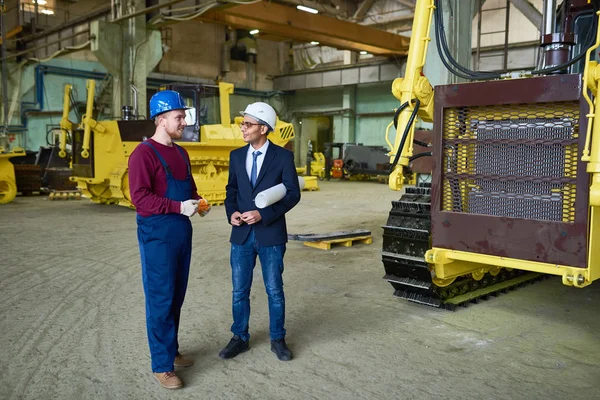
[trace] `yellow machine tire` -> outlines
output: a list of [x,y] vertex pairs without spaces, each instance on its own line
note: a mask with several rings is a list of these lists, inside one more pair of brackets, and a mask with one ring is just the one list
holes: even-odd
[[17,189],[16,182],[9,180],[0,180],[0,204],[6,204],[11,202],[15,198],[17,193]]
[[121,189],[123,193],[124,198],[131,203],[131,199],[128,174],[128,168],[124,173],[122,178],[121,185]]

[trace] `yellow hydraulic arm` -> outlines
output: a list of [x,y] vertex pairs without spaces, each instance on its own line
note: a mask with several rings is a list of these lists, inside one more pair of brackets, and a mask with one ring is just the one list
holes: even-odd
[[395,141],[390,155],[393,168],[389,176],[389,187],[393,190],[401,190],[403,181],[403,168],[409,165],[409,160],[413,153],[414,123],[417,116],[423,120],[429,122],[433,121],[433,88],[422,72],[425,62],[428,44],[432,40],[429,36],[434,8],[434,0],[416,0],[412,31],[404,78],[397,78],[392,85],[392,93],[401,103],[401,110],[397,118],[397,125]]
[[[84,127],[84,133],[82,145],[81,157],[88,158],[90,154],[89,153],[92,129],[99,133],[105,133],[105,127],[93,119],[93,113],[95,89],[95,80],[91,79],[86,82],[87,93],[86,112],[82,117],[81,125]],[[64,158],[66,155],[66,133],[72,131],[75,124],[70,121],[68,117],[70,109],[70,96],[72,89],[72,85],[65,85],[63,101],[63,114],[60,122],[61,132],[59,138],[59,157]]]
[[60,127],[61,129],[59,137],[59,157],[64,158],[66,157],[66,133],[72,131],[73,123],[68,119],[70,108],[70,96],[72,89],[72,85],[69,84],[65,85],[63,101],[63,114],[60,123]]
[[92,79],[86,81],[87,92],[86,113],[82,118],[82,123],[84,126],[84,132],[81,155],[84,159],[89,157],[89,152],[91,136],[91,130],[93,129],[101,133],[105,131],[104,127],[92,118],[93,116],[93,108],[94,104],[95,88],[96,82]]
[[[82,117],[82,124],[84,128],[84,134],[81,155],[84,159],[89,157],[89,152],[91,136],[91,130],[94,129],[101,133],[105,131],[104,127],[92,118],[93,112],[95,89],[95,80],[91,79],[86,82],[87,93],[86,112]],[[65,149],[66,147],[66,132],[72,132],[73,124],[68,118],[70,107],[70,94],[73,86],[67,84],[64,89],[63,106],[63,114],[60,122],[61,132],[59,138],[59,156],[63,159],[66,155]]]

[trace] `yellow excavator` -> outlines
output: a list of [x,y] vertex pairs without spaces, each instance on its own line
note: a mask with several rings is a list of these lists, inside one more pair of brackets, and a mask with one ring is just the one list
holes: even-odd
[[[70,135],[72,180],[76,182],[81,193],[95,203],[106,204],[117,204],[128,207],[132,207],[128,183],[128,158],[137,145],[154,134],[155,127],[153,121],[132,118],[130,109],[122,120],[97,121],[94,117],[95,80],[87,80],[87,92],[86,113],[82,116],[80,124],[69,121],[71,85],[66,85],[64,92],[63,114],[60,125],[59,156],[65,158],[67,147],[67,135]],[[192,108],[187,117],[188,123],[184,133],[184,141],[177,142],[189,152],[193,177],[199,192],[211,205],[222,204],[225,198],[225,188],[228,178],[229,154],[231,150],[245,145],[239,125],[243,118],[239,117],[231,122],[229,97],[234,91],[234,86],[229,83],[220,82],[218,86],[208,85],[195,85],[179,86],[173,89],[189,92],[189,97],[183,96]],[[274,132],[269,134],[269,139],[277,145],[283,146],[295,137],[292,124],[278,120]],[[218,97],[220,123],[205,123],[207,99]]]
[[[382,259],[386,278],[395,289],[394,294],[410,301],[441,308],[454,309],[539,279],[547,274],[561,276],[563,284],[579,288],[587,286],[600,277],[600,125],[598,121],[600,69],[593,52],[600,46],[599,1],[567,0],[557,6],[556,1],[547,1],[541,43],[541,64],[536,70],[508,73],[472,71],[456,62],[448,49],[443,22],[443,0],[417,0],[405,76],[394,81],[392,91],[401,104],[395,115],[396,137],[391,151],[389,185],[392,190],[406,190],[398,201],[394,201],[384,230]],[[432,87],[423,73],[432,20],[435,26],[438,53],[447,68],[457,75],[472,82]],[[433,156],[431,183],[404,188],[403,183],[414,159]],[[433,124],[433,150],[414,155],[414,127],[416,117]]]

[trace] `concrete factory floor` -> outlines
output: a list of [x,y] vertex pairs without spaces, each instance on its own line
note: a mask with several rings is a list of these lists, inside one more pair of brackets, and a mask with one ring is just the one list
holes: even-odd
[[193,367],[179,371],[186,388],[172,392],[162,389],[152,377],[145,330],[144,305],[134,211],[120,207],[95,205],[86,200],[49,201],[42,197],[19,197],[10,204],[0,206],[0,399],[368,399],[600,399],[600,282],[582,290],[564,287],[558,276],[452,313],[409,303],[392,297],[392,287],[381,279],[384,273],[380,257],[383,229],[392,200],[399,196],[382,184],[363,182],[321,182],[321,192],[303,192],[302,202],[288,215],[289,233],[327,232],[362,228],[373,231],[374,243],[327,251],[305,247],[300,242],[289,242],[284,277],[286,286],[288,342],[296,358],[290,362],[279,362],[269,347],[267,301],[258,267],[252,294],[251,350],[227,362],[216,355],[230,338],[230,303],[229,230],[223,207],[215,207],[207,218],[194,217],[193,261],[180,332],[182,352],[196,359]]

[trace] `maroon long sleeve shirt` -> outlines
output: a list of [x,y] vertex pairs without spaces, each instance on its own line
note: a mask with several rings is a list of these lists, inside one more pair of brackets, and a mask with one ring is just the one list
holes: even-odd
[[[171,200],[165,197],[167,189],[167,181],[165,169],[157,156],[149,146],[140,143],[132,153],[129,159],[129,180],[131,200],[140,216],[145,217],[157,214],[180,213],[181,202]],[[185,155],[185,160],[176,146],[163,145],[151,139],[147,139],[160,154],[170,168],[174,178],[178,180],[186,180],[189,156],[186,150],[182,149]],[[201,199],[197,192],[196,184],[192,178],[192,199]]]

